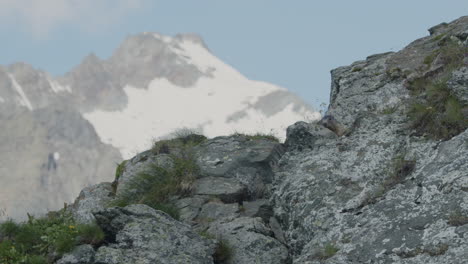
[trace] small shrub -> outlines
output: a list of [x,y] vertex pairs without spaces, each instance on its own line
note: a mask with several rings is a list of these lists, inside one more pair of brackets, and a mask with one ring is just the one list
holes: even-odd
[[389,69],[386,71],[386,75],[391,78],[390,79],[394,80],[405,76],[405,74],[400,68],[396,67],[394,68]]
[[391,166],[389,170],[389,174],[382,184],[381,193],[382,191],[382,196],[388,191],[396,185],[403,182],[405,178],[413,172],[415,168],[416,161],[412,160],[408,160],[404,159],[404,154],[400,154],[395,157],[392,161]]
[[440,34],[436,36],[433,38],[434,41],[438,41],[445,37],[447,35],[445,34]]
[[381,113],[385,115],[389,115],[395,113],[398,108],[398,106],[392,106],[394,107],[389,107],[382,110]]
[[420,136],[424,135],[437,140],[447,140],[460,133],[468,128],[468,121],[463,113],[468,106],[463,104],[455,97],[450,92],[446,83],[451,77],[452,72],[464,65],[463,60],[468,54],[468,48],[461,46],[452,40],[443,38],[446,41],[441,41],[440,48],[424,59],[424,64],[431,64],[435,57],[443,66],[442,70],[433,76],[421,77],[410,82],[408,87],[411,91],[414,98],[411,103],[408,115],[410,119],[410,127],[415,130],[415,134]]
[[171,155],[174,162],[172,169],[166,169],[153,164],[133,177],[124,190],[111,202],[110,206],[126,206],[130,204],[145,204],[157,210],[164,211],[175,219],[179,218],[178,210],[169,200],[170,197],[176,195],[185,196],[191,193],[193,184],[199,172],[199,169],[190,151],[186,150],[178,155]]
[[390,168],[388,170],[388,176],[384,180],[381,185],[376,186],[375,189],[368,193],[361,203],[360,207],[363,207],[367,205],[374,204],[382,197],[391,189],[396,185],[403,182],[405,178],[413,172],[415,168],[416,161],[412,160],[408,160],[404,159],[405,154],[401,154],[393,158],[391,162]]
[[460,212],[458,211],[453,213],[449,216],[448,223],[449,225],[454,226],[462,226],[466,224],[468,224],[468,215],[464,215]]
[[330,258],[336,254],[339,250],[335,245],[331,243],[327,243],[320,251],[318,255],[318,258],[321,260],[329,259]]
[[76,241],[77,234],[76,230],[71,229],[71,230],[64,231],[66,230],[61,230],[52,236],[51,237],[52,248],[54,248],[56,252],[60,254],[61,255],[70,251],[77,245],[77,239]]
[[441,244],[433,248],[428,249],[424,250],[426,251],[424,252],[433,257],[435,256],[439,256],[444,255],[447,251],[449,247],[447,244]]
[[[77,227],[72,217],[63,210],[61,213],[53,214],[49,217],[37,218],[30,216],[27,222],[19,224],[8,221],[0,225],[0,230],[6,234],[0,243],[0,263],[19,263],[40,264],[49,263],[46,257],[52,254],[59,257],[65,253],[71,251],[75,246],[88,242],[82,241],[76,238],[89,236],[90,230],[95,234],[102,233],[99,227],[90,228],[86,225],[81,225]],[[86,234],[83,230],[88,230]]]
[[203,231],[199,231],[198,234],[202,237],[206,238],[207,239],[215,239],[215,236],[211,234],[205,230]]
[[121,177],[125,170],[125,166],[128,161],[126,159],[119,164],[117,166],[114,180],[111,185],[113,193],[115,194],[117,192],[118,184],[120,177]]
[[411,122],[411,126],[415,131],[416,135],[426,135],[434,139],[440,139],[447,140],[468,128],[468,122],[466,118],[463,114],[463,109],[467,107],[461,104],[455,97],[451,96],[446,84],[445,80],[430,83],[425,86],[425,90],[426,97],[420,102],[414,102],[410,108],[409,115]]
[[31,221],[29,223],[24,225],[20,225],[20,228],[17,234],[15,235],[14,240],[16,242],[25,248],[33,248],[33,247],[42,243],[45,242],[47,247],[49,246],[49,242],[55,242],[53,241],[45,241],[41,237],[45,231],[42,227],[35,223]]
[[171,133],[174,138],[170,139],[157,141],[153,144],[152,151],[157,154],[169,154],[175,149],[181,150],[183,151],[189,149],[202,143],[208,138],[195,132],[187,129],[184,129]]
[[25,256],[18,251],[13,243],[8,240],[7,240],[0,243],[0,263],[20,263],[20,261],[25,260]]
[[397,155],[392,161],[392,163],[389,175],[385,181],[383,186],[384,186],[386,190],[388,190],[397,184],[400,183],[409,175],[414,171],[416,163],[416,161],[412,160],[408,160],[404,159],[404,155],[402,153],[401,155]]
[[103,231],[98,225],[94,224],[91,224],[87,225],[80,225],[77,227],[78,233],[78,240],[83,244],[99,245],[100,244],[104,241],[105,237],[105,235]]
[[118,181],[121,176],[125,170],[125,166],[128,161],[126,160],[123,161],[117,166],[115,176],[115,181]]
[[245,134],[236,132],[232,135],[238,136],[242,136],[246,138],[248,139],[246,140],[267,140],[277,142],[279,143],[280,141],[276,136],[271,133],[269,134],[262,133],[250,134]]
[[354,72],[358,72],[362,70],[362,67],[354,67],[354,69],[353,67],[351,71]]
[[222,239],[219,239],[218,242],[215,252],[213,256],[214,262],[216,264],[226,263],[232,258],[233,252],[232,248],[231,247],[226,240]]
[[156,204],[152,204],[151,207],[157,210],[163,211],[173,218],[173,219],[180,220],[180,214],[179,210],[174,204],[170,203],[154,203]]
[[18,232],[20,228],[19,225],[12,220],[8,220],[6,221],[0,225],[0,237],[4,237],[4,239],[8,239],[14,237]]
[[34,255],[27,257],[25,262],[23,263],[32,264],[47,264],[48,262],[46,257],[44,256],[37,255]]
[[429,66],[430,66],[438,55],[440,53],[437,51],[433,52],[432,51],[429,55],[424,58],[423,63]]

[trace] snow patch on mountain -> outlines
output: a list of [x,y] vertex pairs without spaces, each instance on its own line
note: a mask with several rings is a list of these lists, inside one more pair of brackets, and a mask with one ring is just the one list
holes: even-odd
[[[124,158],[128,158],[138,152],[148,148],[153,140],[167,135],[176,130],[184,127],[202,130],[205,135],[210,137],[237,132],[244,133],[273,133],[281,139],[285,139],[285,130],[287,126],[299,120],[319,118],[319,114],[305,108],[297,109],[291,104],[272,116],[266,116],[261,110],[253,107],[260,97],[279,91],[287,91],[286,89],[264,82],[249,80],[237,71],[220,60],[199,43],[185,39],[176,40],[172,38],[169,45],[171,50],[178,55],[181,60],[197,67],[200,71],[209,74],[199,78],[194,85],[188,87],[179,87],[165,78],[154,78],[147,87],[136,87],[126,84],[124,91],[128,98],[128,103],[125,109],[118,111],[106,111],[98,110],[84,114],[85,118],[93,124],[102,141],[118,148]],[[245,114],[233,121],[227,118],[243,109]],[[167,36],[165,42],[169,42]],[[162,38],[158,35],[154,37]]]
[[50,85],[51,89],[54,93],[65,92],[72,93],[72,89],[71,86],[67,85],[63,86],[61,85],[56,81],[49,79],[48,80],[48,81]]
[[31,112],[33,109],[33,107],[30,101],[23,90],[21,86],[16,80],[14,76],[12,74],[8,73],[8,77],[9,77],[12,84],[14,88],[17,92],[19,95],[19,103],[24,106],[27,107]]

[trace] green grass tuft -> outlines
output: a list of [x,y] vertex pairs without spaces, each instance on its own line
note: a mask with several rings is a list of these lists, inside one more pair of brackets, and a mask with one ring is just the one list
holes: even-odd
[[468,224],[468,215],[465,215],[460,212],[461,211],[456,211],[450,215],[448,220],[448,224],[452,226],[462,226]]
[[327,243],[319,253],[318,258],[321,260],[325,260],[330,258],[334,256],[339,250],[335,245],[331,243]]
[[202,143],[208,138],[202,135],[197,131],[191,129],[183,128],[173,132],[169,135],[170,139],[155,141],[151,149],[153,153],[160,154],[171,154],[174,150],[177,151],[189,149]]
[[53,263],[46,257],[53,255],[60,256],[72,250],[77,245],[90,242],[90,240],[82,240],[78,238],[91,237],[95,243],[101,242],[104,237],[103,232],[98,226],[76,225],[70,214],[63,211],[61,213],[51,214],[47,217],[41,218],[37,218],[30,216],[27,222],[18,224],[10,221],[0,224],[0,231],[2,239],[0,242],[0,263],[27,263],[35,264]]
[[127,160],[122,161],[120,164],[119,163],[116,169],[115,177],[115,181],[118,181],[121,176],[123,173],[125,169],[125,166],[127,162]]
[[272,133],[269,134],[265,133],[246,134],[235,132],[237,133],[235,133],[231,135],[238,136],[242,136],[248,139],[249,140],[255,141],[258,140],[265,140],[277,142],[279,143],[281,141]]
[[178,155],[171,155],[174,162],[173,167],[169,169],[162,168],[154,164],[152,164],[146,169],[138,173],[131,180],[124,190],[111,202],[110,206],[126,206],[132,204],[145,204],[155,209],[163,211],[167,213],[175,219],[179,218],[178,209],[171,203],[170,198],[176,195],[185,196],[191,193],[193,183],[199,173],[199,169],[192,155],[188,149]]
[[227,241],[223,239],[219,239],[218,242],[214,255],[213,254],[214,263],[219,264],[223,263],[227,263],[232,257],[233,253],[233,249],[232,248]]
[[86,244],[97,245],[101,244],[104,240],[105,238],[105,234],[101,228],[98,225],[94,224],[90,224],[88,225],[81,225],[77,226],[78,236],[78,242],[79,240],[81,244]]
[[426,136],[432,139],[439,140],[447,140],[462,132],[468,128],[468,121],[463,112],[467,110],[468,106],[463,104],[455,97],[450,92],[447,83],[451,76],[453,71],[464,65],[463,61],[468,53],[468,48],[458,45],[455,41],[448,40],[441,43],[441,47],[425,59],[424,63],[429,64],[433,61],[436,55],[443,66],[442,70],[433,76],[418,78],[410,82],[408,87],[411,91],[413,96],[408,114],[410,121],[410,127],[415,130],[415,134],[421,136]]

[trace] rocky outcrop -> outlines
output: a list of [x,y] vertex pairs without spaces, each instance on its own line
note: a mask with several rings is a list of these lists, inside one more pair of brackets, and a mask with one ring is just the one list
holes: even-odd
[[144,205],[132,205],[124,208],[113,208],[95,213],[98,224],[103,227],[111,243],[98,249],[95,256],[95,263],[136,263],[140,261],[144,261],[144,263],[165,263],[169,264],[176,263],[213,263],[212,256],[214,252],[215,246],[212,241],[202,238],[191,230],[189,226],[176,221],[169,216],[161,212]]
[[225,262],[229,263],[263,263],[280,264],[288,262],[288,251],[286,247],[273,237],[273,233],[270,228],[265,225],[261,218],[241,217],[242,218],[220,220],[210,226],[208,232],[213,235],[218,239],[228,244],[234,252],[232,257]]
[[[106,243],[92,249],[95,253],[89,263],[150,263],[157,258],[162,263],[277,263],[351,263],[392,263],[463,264],[468,258],[468,126],[466,122],[467,66],[466,61],[468,16],[458,20],[432,28],[431,35],[414,42],[400,52],[379,54],[332,71],[331,100],[326,119],[315,123],[298,122],[288,127],[286,143],[281,144],[269,139],[236,135],[205,140],[189,147],[198,168],[183,192],[172,192],[165,202],[178,210],[180,223],[161,212],[141,204],[103,209],[92,203],[85,207],[87,196],[98,200],[115,199],[100,191],[106,184],[83,192],[83,198],[70,208],[82,208],[81,214],[94,211],[94,220],[106,233]],[[111,192],[118,198],[141,171],[152,170],[155,164],[163,173],[178,168],[182,151],[166,147],[141,153],[120,166]],[[91,249],[83,247],[65,256],[59,263],[73,263],[85,257]],[[427,115],[445,119],[438,128],[449,132],[441,133],[428,126]]]
[[[84,187],[103,181],[110,181],[113,177],[115,164],[131,157],[137,152],[144,150],[153,139],[165,137],[182,124],[204,131],[212,137],[217,136],[225,131],[244,130],[246,124],[265,122],[273,126],[271,132],[283,137],[286,119],[297,120],[304,117],[317,118],[318,114],[305,102],[285,89],[267,83],[249,80],[214,56],[208,49],[200,36],[193,34],[182,34],[171,37],[153,33],[143,33],[127,37],[108,59],[101,59],[92,54],[84,58],[81,63],[62,76],[56,77],[25,63],[17,63],[6,66],[0,65],[0,122],[2,126],[0,137],[0,173],[3,177],[0,192],[0,220],[11,218],[19,220],[24,219],[27,213],[42,214],[49,210],[58,210],[65,202],[70,203]],[[202,96],[211,107],[200,107],[199,100],[193,100],[192,93]],[[175,113],[184,108],[191,116],[179,111],[180,115],[167,118],[167,112]],[[211,113],[213,107],[217,109],[216,119]],[[144,125],[145,129],[127,129]],[[177,95],[181,91],[183,96]]]
[[83,224],[87,224],[94,223],[95,219],[93,213],[100,211],[106,208],[110,202],[115,196],[115,194],[111,183],[105,182],[84,188],[69,209],[72,214],[75,220],[79,223]]
[[204,143],[197,147],[195,154],[202,176],[208,176],[225,178],[229,178],[247,187],[249,197],[254,198],[260,198],[265,195],[269,194],[273,177],[273,173],[271,169],[278,161],[284,151],[283,146],[274,141],[265,139],[253,140],[245,136],[234,136],[228,137],[218,137]]
[[[284,237],[273,214],[272,208],[268,200],[273,174],[273,169],[284,151],[281,144],[267,138],[252,138],[242,135],[235,135],[206,140],[197,146],[189,148],[169,142],[177,147],[161,147],[143,152],[119,165],[114,183],[104,183],[84,189],[73,205],[67,207],[80,223],[97,223],[106,233],[106,242],[98,247],[91,263],[133,263],[138,260],[150,263],[156,259],[162,263],[242,263],[248,263],[253,257],[259,263],[289,263],[289,250],[284,243]],[[112,207],[114,201],[132,192],[133,183],[138,180],[142,172],[149,172],[156,167],[168,171],[178,168],[182,156],[186,158],[184,151],[191,151],[196,158],[195,163],[200,169],[193,182],[189,193],[175,194],[168,198],[168,204],[177,210],[179,219],[183,224],[158,211],[143,205],[133,205],[122,208]],[[68,263],[72,260],[81,258],[82,252],[78,250],[64,257],[60,263]],[[209,238],[190,241],[185,238],[177,238],[179,233],[194,240],[199,234]],[[168,249],[177,245],[186,248],[189,252],[179,252],[174,248],[170,253]],[[187,235],[188,230],[193,230],[193,235]],[[163,218],[165,225],[159,223]]]
[[[452,39],[455,50],[466,47],[466,36],[461,33],[468,29],[468,17],[464,17],[443,27],[443,32],[415,41],[398,53],[380,54],[332,71],[331,100],[328,113],[351,130],[343,137],[330,137],[317,133],[306,124],[296,124],[288,129],[288,150],[281,160],[275,174],[275,190],[272,198],[275,214],[281,223],[295,263],[465,263],[468,251],[466,221],[454,221],[467,218],[468,212],[467,203],[468,171],[468,130],[463,132],[443,142],[413,133],[411,111],[416,96],[411,90],[412,80],[429,78],[444,73],[453,75],[440,86],[448,85],[456,98],[462,101],[468,90],[463,68],[452,73],[446,71],[446,65],[441,58],[444,51],[438,52],[437,39]],[[307,147],[298,148],[303,141]],[[435,59],[426,56],[435,54]]]

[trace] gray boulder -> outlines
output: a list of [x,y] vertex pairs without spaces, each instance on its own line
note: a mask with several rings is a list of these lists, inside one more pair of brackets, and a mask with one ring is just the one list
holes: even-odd
[[249,196],[253,198],[260,198],[269,193],[269,187],[272,181],[272,173],[271,169],[285,151],[281,144],[270,140],[262,139],[253,140],[241,135],[235,135],[227,137],[219,137],[208,140],[196,148],[197,163],[200,167],[202,176],[207,176],[229,178],[235,178],[247,187]]
[[247,194],[247,187],[239,182],[238,180],[231,178],[207,177],[196,180],[194,190],[194,194],[199,195],[203,195],[212,196],[218,198],[226,203],[241,202],[246,198]]
[[283,264],[288,262],[288,249],[276,239],[272,237],[273,233],[263,222],[260,218],[240,217],[242,218],[220,220],[212,224],[208,230],[208,233],[213,234],[218,240],[222,240],[232,251],[232,257],[226,262],[230,264],[257,263],[260,264],[264,263],[267,264]]
[[94,212],[102,210],[107,206],[109,202],[113,199],[114,195],[111,183],[104,182],[99,184],[84,188],[76,199],[74,203],[68,209],[71,211],[74,218],[78,223],[85,224],[89,224],[94,222],[95,220],[93,213]]
[[187,223],[195,223],[193,222],[200,212],[202,206],[209,200],[209,196],[195,195],[197,196],[178,199],[175,203],[175,205],[179,211],[179,219],[184,222]]
[[91,264],[95,263],[94,260],[95,251],[91,245],[81,245],[77,247],[70,253],[64,255],[61,259],[56,262],[56,264]]
[[227,217],[235,217],[239,216],[239,206],[237,203],[231,204],[224,204],[220,202],[208,202],[202,206],[200,213],[198,214],[197,221],[200,222],[210,222]]
[[453,72],[451,79],[447,82],[448,86],[448,87],[453,95],[464,104],[468,104],[468,67],[463,67],[458,70]]
[[173,164],[172,158],[167,154],[156,154],[150,150],[139,153],[131,159],[125,162],[122,172],[115,181],[114,185],[116,185],[116,195],[120,195],[122,192],[126,191],[128,184],[131,183],[133,178],[138,175],[139,172],[143,172],[150,169],[152,165],[168,169],[172,168]]
[[334,139],[338,136],[330,130],[321,125],[317,123],[308,123],[300,121],[292,125],[287,128],[287,138],[285,142],[286,147],[291,150],[292,149],[298,150],[300,151],[305,148],[311,148],[322,145],[331,139]]
[[169,264],[182,263],[213,263],[214,243],[201,237],[192,231],[188,225],[180,223],[161,211],[157,211],[145,205],[130,205],[123,208],[111,208],[95,213],[97,222],[105,232],[110,243],[98,249],[95,258],[95,263],[103,264],[144,263],[165,263]]
[[267,224],[270,218],[273,214],[273,209],[271,205],[270,204],[269,200],[263,199],[257,199],[259,200],[249,201],[244,201],[242,204],[242,216],[253,217],[260,217]]

